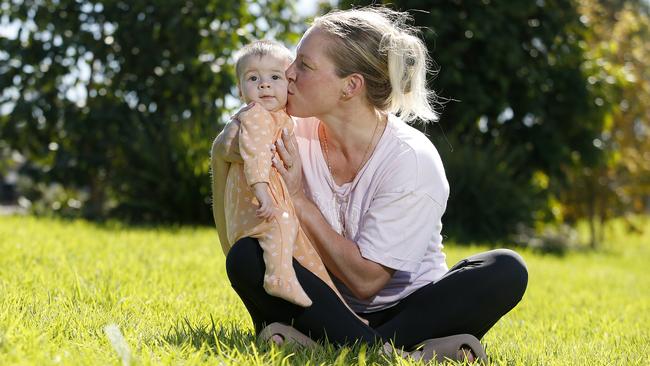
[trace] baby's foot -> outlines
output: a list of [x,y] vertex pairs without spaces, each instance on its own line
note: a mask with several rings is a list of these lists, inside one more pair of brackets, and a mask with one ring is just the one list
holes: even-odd
[[295,278],[284,278],[274,275],[265,275],[264,282],[264,288],[268,294],[282,298],[290,302],[303,307],[308,307],[312,305],[312,301],[302,288]]

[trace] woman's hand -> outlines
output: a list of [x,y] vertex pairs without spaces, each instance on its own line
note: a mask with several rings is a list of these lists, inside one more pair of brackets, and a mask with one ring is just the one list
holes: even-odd
[[226,124],[213,143],[213,156],[216,156],[225,161],[231,163],[244,163],[239,151],[239,129],[240,125],[239,116],[242,112],[246,111],[254,106],[254,102],[251,103],[243,107],[231,118],[230,122]]
[[294,134],[289,135],[284,128],[281,138],[277,140],[274,146],[279,155],[281,160],[274,158],[273,160],[273,164],[283,178],[291,196],[294,201],[304,198],[304,194],[302,176],[302,166],[298,151],[297,141]]

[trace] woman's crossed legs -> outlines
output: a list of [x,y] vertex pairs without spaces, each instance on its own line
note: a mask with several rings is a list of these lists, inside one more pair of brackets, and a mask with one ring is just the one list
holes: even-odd
[[395,306],[378,312],[359,315],[369,320],[372,327],[386,339],[392,339],[395,344],[409,349],[426,339],[466,333],[474,336],[479,339],[504,315],[510,311],[521,299],[526,289],[528,276],[526,266],[522,258],[512,250],[504,249],[497,249],[478,254],[462,260],[455,265],[439,280],[423,287],[408,296]]
[[423,287],[408,296],[395,306],[378,312],[359,314],[370,321],[370,327],[355,317],[328,286],[294,259],[293,264],[298,280],[313,303],[312,307],[304,308],[267,294],[263,287],[263,278],[265,269],[262,251],[256,239],[244,238],[235,243],[228,254],[226,262],[227,273],[233,287],[240,297],[251,315],[257,334],[267,324],[278,322],[291,324],[298,330],[309,335],[315,340],[328,340],[338,345],[350,344],[359,341],[368,343],[393,341],[395,345],[408,349],[427,339],[465,333],[471,334],[480,339],[496,322],[520,301],[526,288],[528,277],[526,267],[520,256],[511,250],[499,249],[477,254],[461,261],[439,280]]

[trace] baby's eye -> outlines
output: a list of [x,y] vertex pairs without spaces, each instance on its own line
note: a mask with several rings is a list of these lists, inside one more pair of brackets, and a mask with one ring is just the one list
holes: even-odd
[[279,75],[273,75],[272,78],[274,80],[280,80],[283,78]]
[[254,75],[252,76],[251,76],[247,79],[250,81],[257,81],[258,79],[258,77]]

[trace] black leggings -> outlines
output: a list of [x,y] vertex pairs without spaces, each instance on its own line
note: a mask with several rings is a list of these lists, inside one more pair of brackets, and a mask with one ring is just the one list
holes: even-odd
[[293,264],[298,280],[313,302],[312,307],[304,308],[267,294],[263,288],[264,265],[262,251],[256,239],[244,238],[235,243],[226,257],[226,270],[232,286],[242,300],[251,315],[256,332],[272,322],[291,324],[297,329],[317,340],[327,340],[337,345],[349,344],[359,341],[367,343],[393,341],[397,346],[410,348],[427,339],[465,333],[471,334],[480,339],[495,323],[521,300],[527,285],[528,273],[523,259],[513,251],[505,249],[493,250],[475,255],[461,261],[454,266],[440,279],[417,290],[390,308],[376,312],[358,314],[371,322],[369,327],[352,315],[339,298],[324,282],[302,266],[294,259]]

